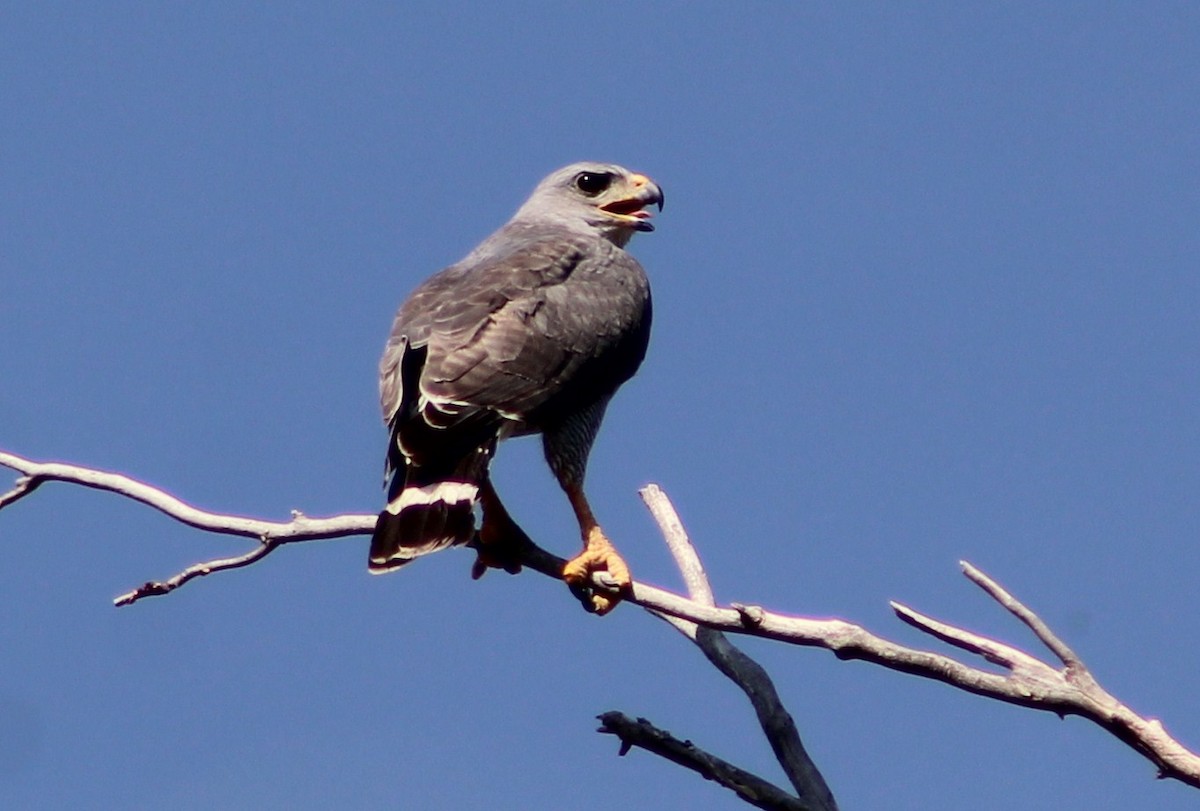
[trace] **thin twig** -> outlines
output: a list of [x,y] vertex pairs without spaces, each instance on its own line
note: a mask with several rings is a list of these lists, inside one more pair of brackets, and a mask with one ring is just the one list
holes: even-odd
[[1015,671],[1022,670],[1028,673],[1035,673],[1051,679],[1057,677],[1058,671],[1030,655],[1011,646],[936,620],[893,600],[890,605],[901,620],[923,632],[961,649],[981,656],[990,662]]
[[959,562],[965,576],[980,587],[1002,606],[1033,631],[1036,637],[1067,667],[1080,668],[1084,665],[1078,655],[1057,636],[1050,629],[1038,616],[987,575],[964,559]]
[[191,566],[165,581],[149,581],[141,586],[114,599],[114,605],[119,606],[130,605],[145,597],[165,595],[195,578],[205,576],[215,572],[239,568],[252,564],[263,558],[282,545],[281,541],[264,539],[258,547],[243,555],[213,560]]

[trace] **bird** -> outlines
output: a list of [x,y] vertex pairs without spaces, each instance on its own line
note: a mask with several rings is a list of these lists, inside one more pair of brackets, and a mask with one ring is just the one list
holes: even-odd
[[[556,170],[540,181],[512,218],[459,261],[428,278],[414,290],[398,309],[379,365],[380,404],[389,435],[385,473],[387,504],[379,514],[370,545],[368,569],[373,573],[391,572],[428,553],[474,541],[479,555],[472,574],[478,578],[489,566],[519,572],[518,548],[526,536],[501,502],[490,478],[490,464],[499,443],[511,437],[540,434],[547,465],[565,493],[579,525],[583,550],[564,565],[561,575],[589,612],[607,614],[631,588],[629,568],[599,525],[583,489],[589,454],[611,397],[639,369],[648,348],[652,317],[650,286],[644,269],[625,248],[635,233],[653,231],[651,205],[663,209],[664,192],[650,177],[613,164],[581,161]],[[607,572],[617,593],[590,589],[593,573]],[[480,529],[475,528],[475,505],[481,512]]]

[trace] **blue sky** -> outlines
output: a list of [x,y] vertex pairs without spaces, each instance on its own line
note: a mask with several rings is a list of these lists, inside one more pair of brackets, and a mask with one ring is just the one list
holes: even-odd
[[[613,4],[466,5],[38,4],[4,11],[0,55],[0,449],[126,471],[212,509],[276,518],[377,510],[385,434],[376,411],[375,364],[396,305],[424,276],[456,260],[508,217],[543,174],[577,159],[614,161],[652,176],[668,195],[658,230],[631,243],[653,280],[657,320],[648,362],[613,404],[593,456],[588,487],[598,514],[641,580],[674,587],[679,581],[635,490],[654,480],[676,500],[722,599],[856,621],[912,645],[930,644],[889,616],[891,598],[1037,651],[1029,636],[957,574],[960,557],[978,564],[1027,601],[1085,657],[1104,686],[1194,747],[1200,744],[1198,614],[1200,255],[1200,12],[1194,4]],[[594,734],[594,714],[613,708],[645,717],[751,770],[779,779],[744,699],[670,628],[629,606],[602,620],[582,613],[561,586],[535,575],[469,581],[470,553],[445,552],[392,577],[367,576],[365,538],[287,548],[264,562],[119,611],[109,601],[126,589],[244,545],[197,533],[111,496],[51,485],[0,515],[0,806],[16,808],[127,807],[155,800],[180,808],[743,808],[730,794],[643,752],[617,759],[614,740]],[[1085,722],[1013,708],[817,651],[746,643],[770,670],[843,808],[1195,808],[1196,791],[1156,779],[1149,763]],[[569,510],[531,440],[505,445],[495,474],[515,516],[538,541],[564,555],[578,543]]]

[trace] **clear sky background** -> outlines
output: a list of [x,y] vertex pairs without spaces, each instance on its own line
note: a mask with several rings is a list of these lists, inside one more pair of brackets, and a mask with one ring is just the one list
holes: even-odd
[[[1200,746],[1200,378],[1200,9],[1193,3],[892,4],[544,3],[520,4],[9,4],[0,19],[0,449],[132,473],[208,508],[270,518],[378,510],[385,434],[376,409],[375,365],[396,305],[424,276],[458,259],[512,213],[543,174],[579,158],[617,162],[652,176],[667,192],[658,230],[631,243],[655,284],[656,324],[648,362],[614,402],[592,458],[589,489],[598,513],[641,580],[676,588],[679,579],[635,490],[653,480],[675,498],[722,599],[853,620],[911,645],[935,645],[890,616],[890,598],[1041,652],[1027,633],[958,574],[957,560],[972,560],[1024,598],[1083,655],[1107,689]],[[469,581],[470,552],[444,552],[391,577],[367,576],[365,538],[289,547],[260,563],[118,611],[115,594],[246,545],[193,531],[116,497],[51,484],[0,516],[0,807],[25,809],[124,808],[744,808],[727,792],[644,752],[616,758],[617,741],[594,733],[594,714],[612,709],[643,716],[765,777],[781,779],[744,698],[672,630],[633,607],[601,619],[582,613],[563,587],[535,574]],[[1155,779],[1151,765],[1090,724],[1004,705],[821,652],[753,642],[845,809],[1197,808],[1197,791]],[[578,545],[569,508],[529,439],[506,444],[496,466],[500,489],[531,536],[564,556]]]

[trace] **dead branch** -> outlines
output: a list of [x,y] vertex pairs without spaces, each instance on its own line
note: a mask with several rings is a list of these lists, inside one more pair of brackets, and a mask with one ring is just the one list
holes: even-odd
[[161,489],[120,474],[67,464],[37,462],[0,450],[0,465],[22,473],[14,488],[0,497],[0,510],[33,493],[43,482],[58,481],[113,493],[147,505],[184,524],[210,533],[255,538],[260,544],[245,555],[213,560],[191,566],[165,581],[151,581],[114,599],[115,606],[129,605],[145,597],[165,595],[195,578],[224,570],[239,568],[258,561],[283,544],[296,542],[324,540],[372,533],[376,518],[375,514],[347,514],[325,518],[310,518],[295,510],[290,521],[276,522],[205,511],[190,505]]
[[243,555],[213,560],[193,565],[165,581],[148,581],[141,586],[114,598],[114,605],[118,607],[131,604],[145,597],[165,595],[195,578],[226,570],[240,568],[256,562],[266,556],[280,545],[281,541],[264,537],[260,539],[260,545]]
[[[964,574],[1026,625],[1063,665],[1056,667],[1014,647],[928,617],[896,602],[891,605],[899,618],[922,631],[1004,668],[1008,672],[999,673],[964,664],[948,656],[897,644],[844,620],[788,616],[751,605],[734,604],[726,608],[699,602],[647,584],[634,582],[629,600],[653,612],[724,632],[746,634],[796,645],[828,649],[841,659],[858,659],[893,670],[941,682],[967,692],[1037,710],[1084,717],[1120,739],[1154,763],[1161,775],[1200,789],[1200,757],[1175,740],[1156,719],[1140,716],[1102,689],[1087,667],[1031,610],[974,567],[963,562]],[[216,571],[247,565],[266,556],[276,545],[370,534],[375,515],[348,514],[313,520],[296,512],[290,522],[272,522],[199,510],[160,489],[119,474],[73,465],[37,462],[0,451],[0,464],[21,474],[15,487],[0,497],[0,510],[32,494],[43,482],[60,481],[107,491],[144,503],[181,522],[205,531],[253,538],[263,546],[246,556],[200,564],[198,568]],[[558,579],[565,561],[530,542],[520,554],[523,565]],[[177,574],[175,587],[207,572]],[[170,589],[161,584],[139,596],[167,593]],[[602,573],[594,578],[597,589],[611,587]]]
[[622,742],[619,754],[625,756],[633,745],[690,769],[736,793],[745,802],[768,811],[816,811],[818,806],[810,805],[784,792],[772,784],[697,747],[690,741],[681,741],[643,718],[634,719],[620,712],[610,711],[597,716],[601,724],[597,731],[619,737]]
[[[837,811],[837,804],[828,785],[803,745],[793,719],[783,704],[768,673],[753,659],[733,644],[722,632],[667,615],[660,615],[696,644],[710,662],[746,694],[755,710],[759,723],[780,765],[792,784],[800,801],[818,811]],[[667,496],[657,485],[651,484],[640,490],[641,497],[655,519],[681,573],[691,599],[709,606],[715,606],[714,593],[700,559],[675,509]]]

